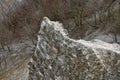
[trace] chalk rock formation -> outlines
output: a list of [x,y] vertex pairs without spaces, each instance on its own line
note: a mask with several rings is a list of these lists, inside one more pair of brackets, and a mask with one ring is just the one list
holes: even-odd
[[29,64],[29,80],[120,80],[120,46],[116,44],[112,44],[106,43],[102,41],[98,40],[89,41],[81,40],[75,40],[71,39],[66,35],[68,34],[66,30],[64,29],[62,24],[58,22],[52,21],[51,21],[46,17],[45,16],[41,24],[41,28],[38,35],[38,40],[36,49],[35,53],[32,58]]

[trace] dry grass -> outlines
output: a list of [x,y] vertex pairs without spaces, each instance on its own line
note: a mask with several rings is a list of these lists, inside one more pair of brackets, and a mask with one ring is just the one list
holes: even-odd
[[[2,72],[0,72],[0,80],[9,80],[10,79],[10,77],[15,76],[15,75],[12,75],[12,74],[15,74],[16,72],[21,72],[22,75],[22,71],[24,71],[25,68],[27,68],[27,65],[30,59],[30,58],[29,58],[20,61],[22,61],[17,64],[16,66],[13,67],[6,71],[2,71]],[[18,76],[16,76],[17,78]],[[16,75],[17,75],[17,74]]]

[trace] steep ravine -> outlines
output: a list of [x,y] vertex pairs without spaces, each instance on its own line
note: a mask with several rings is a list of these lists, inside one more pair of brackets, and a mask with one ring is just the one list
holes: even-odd
[[120,80],[120,46],[117,44],[112,44],[106,43],[102,41],[98,40],[87,41],[83,40],[76,40],[70,39],[67,35],[67,31],[64,29],[62,24],[58,22],[51,21],[46,17],[44,17],[42,22],[41,24],[41,28],[38,35],[38,40],[36,49],[34,54],[29,64],[29,80]]

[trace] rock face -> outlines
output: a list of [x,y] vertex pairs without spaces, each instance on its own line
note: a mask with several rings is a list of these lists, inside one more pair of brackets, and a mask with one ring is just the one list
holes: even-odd
[[120,46],[116,44],[109,44],[99,40],[88,41],[80,40],[76,40],[70,39],[67,35],[67,31],[64,29],[63,28],[62,24],[58,22],[51,21],[47,18],[45,16],[41,24],[41,28],[38,35],[38,40],[36,49],[35,53],[32,58],[29,64],[29,80],[120,80]]

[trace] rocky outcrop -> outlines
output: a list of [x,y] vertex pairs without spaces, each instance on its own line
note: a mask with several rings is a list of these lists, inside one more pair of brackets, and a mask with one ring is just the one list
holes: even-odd
[[41,28],[38,35],[38,40],[36,49],[35,53],[32,58],[30,63],[29,64],[29,69],[30,71],[29,76],[29,80],[120,80],[120,46],[116,44],[109,44],[99,40],[88,41],[80,40],[76,40],[70,39],[67,35],[67,31],[64,29],[63,28],[62,24],[58,22],[51,21],[47,18],[45,16],[41,24]]
[[[18,51],[18,52],[9,56],[7,54],[1,55],[0,56],[1,57],[0,62],[0,80],[120,80],[120,46],[117,44],[111,44],[98,40],[87,41],[83,40],[78,40],[70,39],[66,30],[64,29],[62,24],[58,22],[52,21],[51,21],[47,18],[45,16],[41,24],[41,28],[38,35],[38,40],[35,52],[31,59],[31,54],[28,53],[33,53],[33,47],[31,47],[27,45],[31,45],[28,41],[26,45],[28,46],[21,45],[23,44],[17,44],[19,45],[18,49],[15,45],[12,46],[17,48],[16,49],[12,51],[14,52]],[[4,55],[8,57],[6,59],[2,59]],[[20,48],[22,47],[23,49]],[[25,53],[23,54],[20,53]]]

